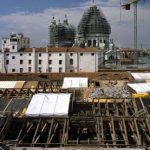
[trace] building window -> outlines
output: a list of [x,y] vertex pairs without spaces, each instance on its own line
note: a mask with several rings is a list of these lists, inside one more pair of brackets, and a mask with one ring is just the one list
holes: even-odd
[[49,53],[49,56],[51,56],[51,53]]
[[70,65],[73,65],[73,59],[70,59]]
[[59,64],[62,64],[62,60],[59,60]]
[[88,42],[88,46],[89,48],[92,44],[92,41],[90,39]]
[[49,60],[49,65],[53,64],[52,63],[52,60]]
[[91,53],[92,56],[94,56],[94,53]]
[[21,54],[20,52],[20,56],[23,56],[22,52]]
[[20,68],[20,73],[24,72],[23,71],[23,68]]
[[6,40],[4,40],[4,43],[6,43]]
[[70,72],[73,72],[73,70],[70,70]]
[[32,70],[32,68],[30,67],[28,67],[28,72],[31,72]]
[[9,54],[6,54],[6,56],[9,56]]
[[31,56],[31,53],[29,53],[29,56]]
[[39,64],[42,64],[42,60],[39,60]]
[[15,69],[13,67],[12,72],[15,72]]
[[93,47],[96,47],[96,40],[93,40]]
[[61,52],[60,54],[59,52],[59,56],[62,56]]
[[40,73],[42,72],[42,68],[40,66],[38,69]]
[[20,60],[20,64],[23,64],[23,60]]
[[111,55],[110,57],[109,55],[109,60],[114,60],[115,59],[113,55]]
[[48,70],[50,72],[52,72],[52,67],[49,67]]
[[39,57],[43,56],[41,55],[43,54],[39,53]]
[[83,53],[80,53],[80,56],[83,56]]
[[60,66],[59,68],[59,72],[62,72],[62,68]]
[[15,59],[15,56],[12,56],[12,59]]
[[9,64],[9,60],[6,60],[6,64]]
[[28,64],[31,64],[32,62],[32,60],[28,60]]
[[70,56],[73,56],[73,53],[70,53]]
[[15,46],[13,44],[12,49],[15,49]]

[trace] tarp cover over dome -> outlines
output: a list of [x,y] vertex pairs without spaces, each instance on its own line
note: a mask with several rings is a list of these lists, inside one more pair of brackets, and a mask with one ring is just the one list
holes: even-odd
[[111,29],[110,24],[109,24],[101,10],[100,11],[94,3],[83,15],[83,16],[78,26],[78,34],[85,34],[83,35],[92,34],[109,34],[111,33]]

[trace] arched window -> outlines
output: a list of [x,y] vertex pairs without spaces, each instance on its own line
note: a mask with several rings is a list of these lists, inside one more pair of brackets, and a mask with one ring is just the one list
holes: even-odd
[[111,55],[110,57],[109,55],[109,60],[114,60],[115,59],[113,55]]
[[70,65],[73,65],[73,59],[70,59]]
[[129,57],[127,53],[125,53],[125,58],[129,58]]
[[91,40],[88,40],[88,47],[90,47],[92,43]]
[[96,40],[93,40],[93,47],[96,47]]

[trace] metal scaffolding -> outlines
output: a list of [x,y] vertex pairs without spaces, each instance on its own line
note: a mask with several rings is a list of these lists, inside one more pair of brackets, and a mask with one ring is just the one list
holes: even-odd
[[102,11],[99,10],[95,4],[92,5],[94,6],[92,6],[84,13],[82,18],[78,26],[78,32],[79,36],[81,33],[81,35],[83,34],[84,36],[88,36],[88,34],[108,34],[108,36],[111,32],[111,28],[110,25],[102,12]]
[[53,19],[50,26],[49,27],[49,34],[50,46],[63,47],[71,47],[74,43],[75,34],[75,30],[73,26],[69,24],[67,19],[65,16],[65,19],[63,23],[60,22],[60,19],[58,23],[57,24],[54,17]]

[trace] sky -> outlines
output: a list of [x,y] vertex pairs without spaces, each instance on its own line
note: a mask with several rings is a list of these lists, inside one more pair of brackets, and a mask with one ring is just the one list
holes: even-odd
[[[83,14],[92,4],[92,0],[0,0],[0,38],[9,36],[11,32],[23,32],[25,36],[30,37],[31,47],[42,47],[48,45],[48,32],[49,34],[48,26],[49,26],[53,16],[58,20],[64,21],[63,20],[66,14],[67,15],[69,22],[76,27],[78,24]],[[126,47],[133,47],[134,43],[134,29],[133,10],[133,6],[130,11],[125,11],[127,10],[120,9],[120,0],[95,0],[95,4],[96,4],[98,8],[102,10],[110,24],[112,32],[110,38],[114,40],[114,42],[117,46]],[[141,0],[138,4],[138,47],[150,48],[150,6],[150,0]],[[122,0],[124,2],[128,0]]]

